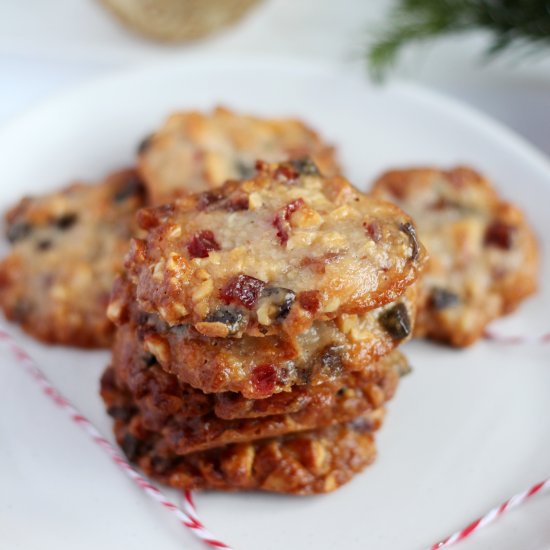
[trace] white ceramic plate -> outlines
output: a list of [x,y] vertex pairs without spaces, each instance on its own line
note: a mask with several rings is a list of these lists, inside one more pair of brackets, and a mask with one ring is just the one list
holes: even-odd
[[[503,195],[523,206],[540,236],[545,261],[541,292],[511,317],[493,326],[503,333],[540,333],[549,328],[550,276],[550,169],[544,158],[517,137],[481,115],[430,92],[402,84],[380,89],[368,86],[363,77],[344,70],[269,60],[215,60],[202,58],[112,77],[59,97],[16,121],[0,134],[0,207],[2,211],[24,193],[48,191],[73,178],[97,178],[110,170],[131,163],[136,144],[174,109],[209,108],[217,104],[264,115],[294,115],[304,118],[338,146],[347,172],[354,183],[362,188],[382,170],[398,165],[469,163],[495,179]],[[257,494],[198,494],[199,511],[210,529],[237,549],[417,549],[435,542],[514,493],[550,474],[550,441],[548,434],[550,371],[548,345],[512,347],[484,341],[463,352],[419,342],[406,346],[416,370],[403,381],[377,440],[378,462],[333,495],[299,498]],[[0,382],[0,547],[8,549],[174,549],[202,547],[187,532],[132,485],[89,440],[44,398],[8,353],[2,351]],[[110,437],[110,425],[97,394],[99,375],[108,360],[107,352],[85,352],[41,346],[4,321],[0,321],[33,356],[55,384]],[[465,549],[549,548],[548,496],[542,497],[514,512],[463,545]]]

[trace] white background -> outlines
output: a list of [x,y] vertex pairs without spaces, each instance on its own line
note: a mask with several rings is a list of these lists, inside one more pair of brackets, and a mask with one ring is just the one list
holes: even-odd
[[[392,0],[265,0],[236,25],[216,35],[190,45],[167,46],[146,41],[123,28],[94,0],[1,0],[0,5],[0,124],[39,100],[75,84],[118,69],[199,53],[234,53],[279,56],[334,61],[344,64],[362,64],[364,47],[387,13]],[[519,62],[508,57],[491,66],[481,63],[479,54],[488,38],[480,32],[464,36],[448,38],[409,49],[393,75],[426,84],[463,100],[496,117],[526,137],[546,153],[550,153],[550,53],[546,52]]]

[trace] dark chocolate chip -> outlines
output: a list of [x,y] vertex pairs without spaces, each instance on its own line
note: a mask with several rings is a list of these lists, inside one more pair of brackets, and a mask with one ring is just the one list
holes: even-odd
[[236,334],[246,325],[248,320],[247,317],[241,309],[233,307],[221,307],[206,317],[205,322],[218,322],[226,325],[230,334]]
[[411,259],[416,260],[419,254],[419,245],[416,233],[415,227],[409,222],[400,225],[400,229],[409,236],[412,248]]
[[273,320],[279,322],[285,319],[288,315],[296,298],[296,294],[292,290],[281,287],[267,287],[262,291],[259,308],[266,299],[272,305],[276,307],[276,312]]
[[360,417],[353,420],[350,424],[354,431],[360,433],[367,433],[373,431],[374,427],[375,427],[372,421],[364,417]]
[[153,354],[149,353],[143,353],[142,358],[143,362],[146,367],[151,367],[157,364],[157,360],[155,356]]
[[76,222],[78,218],[77,214],[73,213],[68,213],[61,216],[54,221],[56,227],[62,230],[66,230],[73,226]]
[[118,203],[122,202],[133,196],[140,195],[144,193],[144,189],[143,182],[135,175],[130,175],[126,181],[117,191],[113,196],[113,200]]
[[122,420],[120,421],[126,422],[130,420],[134,416],[136,409],[132,407],[122,406],[115,406],[108,407],[107,411],[108,415],[115,419]]
[[154,456],[151,460],[151,465],[154,471],[158,474],[164,474],[169,471],[169,470],[174,464],[174,460],[166,457]]
[[22,323],[32,314],[33,308],[31,302],[24,299],[18,299],[15,304],[11,312],[10,318],[16,322]]
[[399,363],[397,367],[399,377],[403,377],[408,375],[412,373],[412,368],[408,361],[404,361],[404,362]]
[[341,346],[329,345],[323,351],[320,358],[321,366],[321,371],[323,375],[332,377],[340,375],[343,371],[342,356],[342,350]]
[[319,176],[320,172],[317,166],[311,159],[306,157],[306,158],[291,160],[290,163],[296,171],[303,175],[310,175]]
[[379,321],[386,331],[395,339],[402,339],[411,334],[411,322],[406,308],[403,303],[400,303],[383,312],[380,316]]
[[251,164],[244,161],[238,160],[236,163],[236,170],[240,179],[248,179],[253,178],[256,172],[255,164]]
[[433,309],[437,310],[441,310],[458,305],[460,302],[459,296],[455,293],[450,291],[443,288],[436,287],[431,289],[429,301],[429,306]]
[[135,437],[130,434],[126,434],[122,440],[121,447],[124,453],[129,461],[133,462],[139,457],[141,446],[141,441]]
[[41,251],[45,251],[51,249],[52,245],[52,241],[47,239],[45,240],[39,240],[36,246],[37,250]]
[[140,155],[144,154],[151,144],[154,136],[154,134],[150,134],[141,140],[142,141],[138,144],[137,151],[138,155]]
[[27,237],[32,231],[32,227],[29,223],[25,222],[18,222],[8,225],[6,236],[8,240],[12,244]]
[[308,385],[310,382],[312,373],[310,369],[298,369],[297,372],[297,376],[299,380],[299,383],[303,385]]

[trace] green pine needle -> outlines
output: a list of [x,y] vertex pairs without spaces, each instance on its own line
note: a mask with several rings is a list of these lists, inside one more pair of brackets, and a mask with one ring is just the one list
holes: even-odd
[[407,44],[434,38],[445,34],[462,32],[477,29],[489,31],[493,35],[492,41],[486,53],[490,57],[496,56],[514,44],[531,45],[533,50],[543,46],[550,46],[550,0],[398,0],[397,4],[390,14],[387,28],[377,34],[367,53],[370,71],[376,80],[381,80],[395,63],[402,48]]

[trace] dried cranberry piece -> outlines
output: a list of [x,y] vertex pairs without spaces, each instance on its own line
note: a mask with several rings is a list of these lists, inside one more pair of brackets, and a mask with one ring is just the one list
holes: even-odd
[[202,211],[211,205],[216,203],[222,200],[224,196],[221,192],[211,191],[206,191],[199,194],[197,204],[196,206],[197,210]]
[[224,209],[229,212],[242,211],[249,209],[249,196],[244,192],[239,192],[241,193],[236,193],[227,200],[224,205]]
[[379,225],[376,221],[368,223],[364,221],[363,226],[367,234],[374,242],[378,242],[382,236],[381,230]]
[[460,301],[459,296],[455,293],[450,291],[443,288],[435,287],[430,291],[429,306],[433,309],[438,310],[442,310],[452,306],[456,306]]
[[220,246],[217,242],[212,231],[208,230],[203,230],[193,236],[190,242],[188,243],[187,248],[191,258],[205,258],[209,256],[209,252],[213,250],[220,250]]
[[299,178],[300,172],[290,163],[284,163],[286,164],[281,164],[275,169],[274,174],[275,179],[288,183],[293,182]]
[[247,324],[248,320],[245,314],[240,309],[232,307],[222,307],[211,313],[205,318],[205,322],[222,323],[226,325],[230,336],[237,333]]
[[302,207],[305,203],[303,199],[299,198],[289,203],[283,208],[282,212],[278,213],[271,224],[277,229],[277,236],[281,245],[285,245],[288,241],[290,227],[289,223],[290,218],[295,211]]
[[393,338],[397,340],[407,337],[411,332],[412,328],[410,319],[408,314],[407,309],[403,303],[399,303],[384,312],[380,316],[379,321],[384,328],[390,335]]
[[220,297],[226,304],[233,303],[239,304],[249,309],[253,309],[266,285],[265,282],[242,273],[231,278],[220,291]]
[[411,259],[415,261],[418,257],[420,250],[415,228],[412,223],[408,222],[400,225],[400,230],[407,234],[410,240],[412,248]]
[[493,246],[505,250],[509,250],[512,246],[514,231],[515,233],[516,228],[508,225],[500,221],[494,221],[487,229],[485,235],[485,246]]
[[269,364],[255,366],[257,367],[253,369],[251,378],[255,391],[263,395],[269,395],[273,393],[277,380],[277,370],[273,365]]
[[320,306],[320,297],[318,291],[313,290],[311,291],[305,291],[298,294],[298,302],[302,308],[310,313],[315,314],[318,310]]

